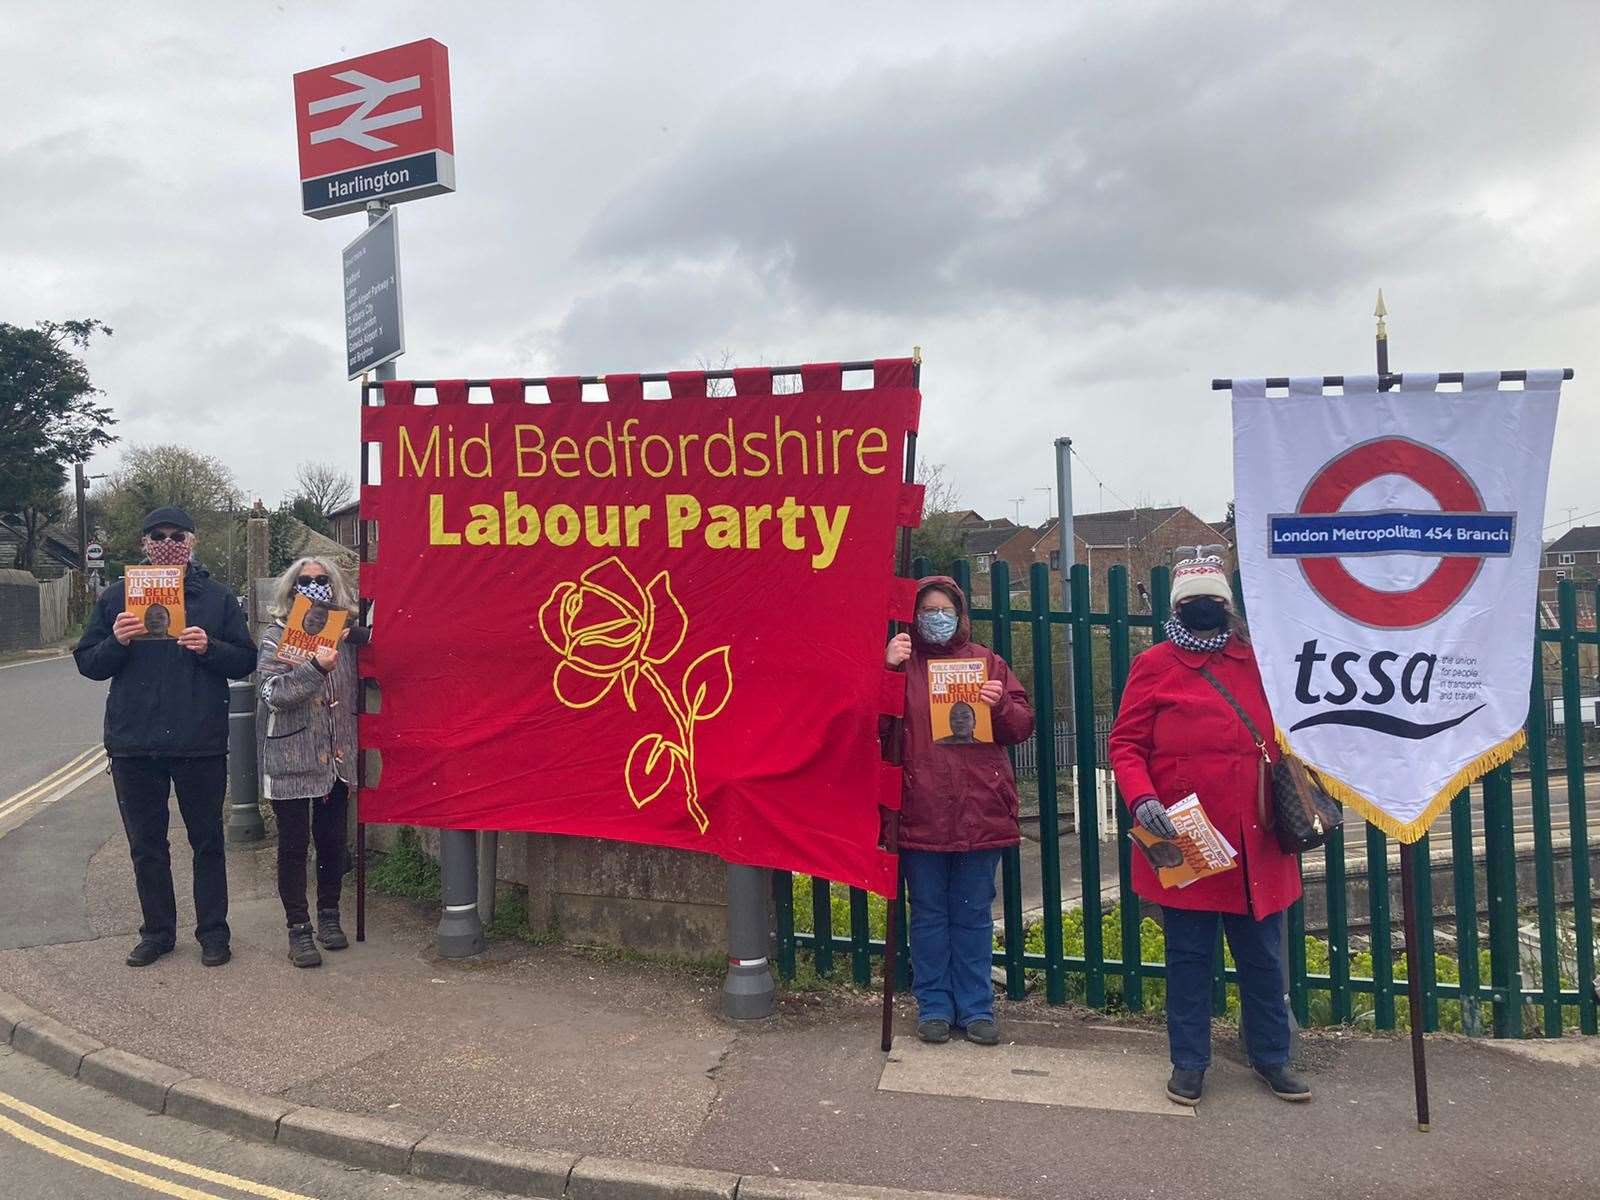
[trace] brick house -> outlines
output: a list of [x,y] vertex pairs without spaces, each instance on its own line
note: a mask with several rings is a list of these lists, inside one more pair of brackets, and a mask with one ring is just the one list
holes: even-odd
[[1600,580],[1600,526],[1576,526],[1545,547],[1541,559],[1539,590],[1541,599],[1555,599],[1559,582],[1568,579],[1574,580],[1580,591],[1593,588]]
[[327,515],[330,526],[329,535],[342,545],[352,550],[357,549],[359,501],[353,501]]
[[965,530],[963,538],[963,556],[972,563],[973,591],[986,596],[992,594],[988,582],[994,562],[1004,560],[1011,569],[1011,585],[1013,591],[1026,586],[1028,565],[1032,562],[1031,549],[1039,531],[1003,520]]
[[[1171,566],[1179,548],[1213,544],[1230,548],[1227,557],[1232,559],[1230,538],[1183,506],[1174,506],[1076,514],[1073,523],[1076,562],[1088,566],[1093,606],[1103,608],[1107,601],[1107,573],[1114,564],[1128,568],[1131,611],[1148,611],[1148,600],[1141,591],[1155,565]],[[1032,560],[1047,562],[1054,574],[1061,569],[1059,522],[1052,520],[1041,529],[1032,548]]]

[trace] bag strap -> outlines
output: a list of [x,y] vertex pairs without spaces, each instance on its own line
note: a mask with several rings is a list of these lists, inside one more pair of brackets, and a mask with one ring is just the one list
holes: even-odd
[[1206,667],[1200,667],[1199,673],[1226,701],[1234,711],[1248,731],[1257,748],[1265,759],[1270,759],[1265,742],[1255,724],[1225,685]]
[[1257,798],[1258,818],[1263,828],[1271,826],[1265,798],[1266,771],[1271,759],[1266,743],[1255,724],[1226,686],[1206,667],[1201,667],[1198,672],[1222,697],[1234,711],[1249,733],[1260,756],[1258,767],[1258,793]]

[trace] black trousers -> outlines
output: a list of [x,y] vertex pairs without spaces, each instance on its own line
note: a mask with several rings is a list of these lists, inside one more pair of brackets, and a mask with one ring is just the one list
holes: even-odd
[[316,799],[272,800],[278,826],[277,874],[279,892],[289,926],[307,923],[310,918],[307,903],[307,857],[309,842],[316,843],[317,910],[338,910],[347,839],[346,830],[348,792],[344,782],[337,782],[328,797]]
[[120,815],[127,836],[143,918],[140,936],[170,947],[176,943],[177,916],[169,843],[169,793],[175,790],[193,858],[193,894],[197,922],[194,935],[203,946],[228,946],[230,938],[223,813],[226,777],[226,755],[202,757],[117,757],[110,760]]

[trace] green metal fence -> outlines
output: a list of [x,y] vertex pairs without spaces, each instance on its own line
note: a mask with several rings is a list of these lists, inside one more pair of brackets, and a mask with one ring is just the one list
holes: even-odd
[[[1454,799],[1447,818],[1415,847],[1415,880],[1424,1027],[1503,1037],[1596,1032],[1595,942],[1580,666],[1584,646],[1600,646],[1600,632],[1580,627],[1575,584],[1561,583],[1556,627],[1536,629],[1526,762],[1508,763]],[[1094,720],[1116,712],[1134,653],[1160,637],[1169,610],[1170,574],[1161,567],[1150,574],[1148,612],[1130,612],[1128,574],[1120,565],[1107,572],[1102,611],[1093,610],[1088,568],[1074,567],[1064,608],[1052,603],[1050,571],[1041,563],[1030,568],[1024,606],[1002,561],[987,576],[991,601],[973,607],[974,635],[1006,658],[1028,684],[1042,730],[1065,718],[1075,734],[1074,770],[1058,771],[1055,737],[1037,739],[1037,842],[1006,852],[1002,862],[1002,910],[993,959],[1013,1000],[1036,988],[1051,1005],[1073,1001],[1109,1011],[1160,1008],[1165,971],[1158,923],[1140,913],[1130,885],[1129,813],[1115,803],[1115,833],[1102,843],[1095,804],[1076,805],[1075,830],[1063,824],[1076,796],[1093,796],[1098,760]],[[1406,1027],[1411,1019],[1396,925],[1398,870],[1390,867],[1388,837],[1352,816],[1349,826],[1300,862],[1306,895],[1289,912],[1290,1003],[1302,1025],[1358,1022],[1382,1029]],[[883,950],[884,903],[860,890],[775,872],[776,960],[781,974],[792,979],[802,969],[868,986]],[[1547,675],[1560,675],[1562,771],[1551,776]],[[1212,999],[1219,1016],[1238,1004],[1232,962],[1219,955]],[[903,886],[900,896],[899,986],[909,983]],[[1566,830],[1559,835],[1553,821],[1552,784],[1562,787]],[[969,564],[956,563],[954,576],[972,596]],[[1116,879],[1102,878],[1102,854],[1116,856]],[[1101,888],[1130,899],[1128,916],[1118,901],[1104,902]]]

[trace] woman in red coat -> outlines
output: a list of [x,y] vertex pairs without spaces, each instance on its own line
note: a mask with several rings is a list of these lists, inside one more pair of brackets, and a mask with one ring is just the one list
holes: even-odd
[[[975,1044],[994,1045],[1000,1039],[994,1018],[992,977],[994,880],[1003,849],[1019,843],[1018,798],[1006,746],[1024,741],[1033,729],[1033,714],[1026,693],[1001,656],[971,640],[966,598],[954,580],[937,575],[919,581],[913,632],[895,636],[886,648],[885,661],[890,668],[904,666],[906,677],[902,808],[899,831],[900,860],[908,890],[913,989],[918,1005],[918,1037],[927,1042],[947,1042],[954,1028]],[[931,661],[968,660],[982,664],[976,696],[950,705],[947,730],[934,728],[929,680]],[[989,725],[990,739],[983,738],[983,724]]]
[[[1223,925],[1237,965],[1247,1051],[1257,1075],[1283,1100],[1309,1100],[1309,1087],[1289,1073],[1289,1021],[1283,977],[1283,913],[1301,894],[1296,857],[1283,852],[1265,823],[1260,786],[1263,758],[1275,759],[1274,725],[1254,656],[1234,611],[1231,589],[1219,558],[1182,561],[1173,571],[1173,616],[1166,624],[1167,638],[1135,658],[1108,745],[1118,787],[1142,827],[1161,838],[1177,835],[1165,808],[1194,793],[1210,821],[1239,852],[1236,867],[1179,888],[1164,888],[1143,853],[1133,857],[1133,886],[1139,896],[1163,905],[1167,974],[1167,1021],[1173,1073],[1166,1090],[1177,1104],[1197,1105],[1210,1059],[1210,989],[1218,921]],[[1209,676],[1225,688],[1261,734],[1261,745]]]

